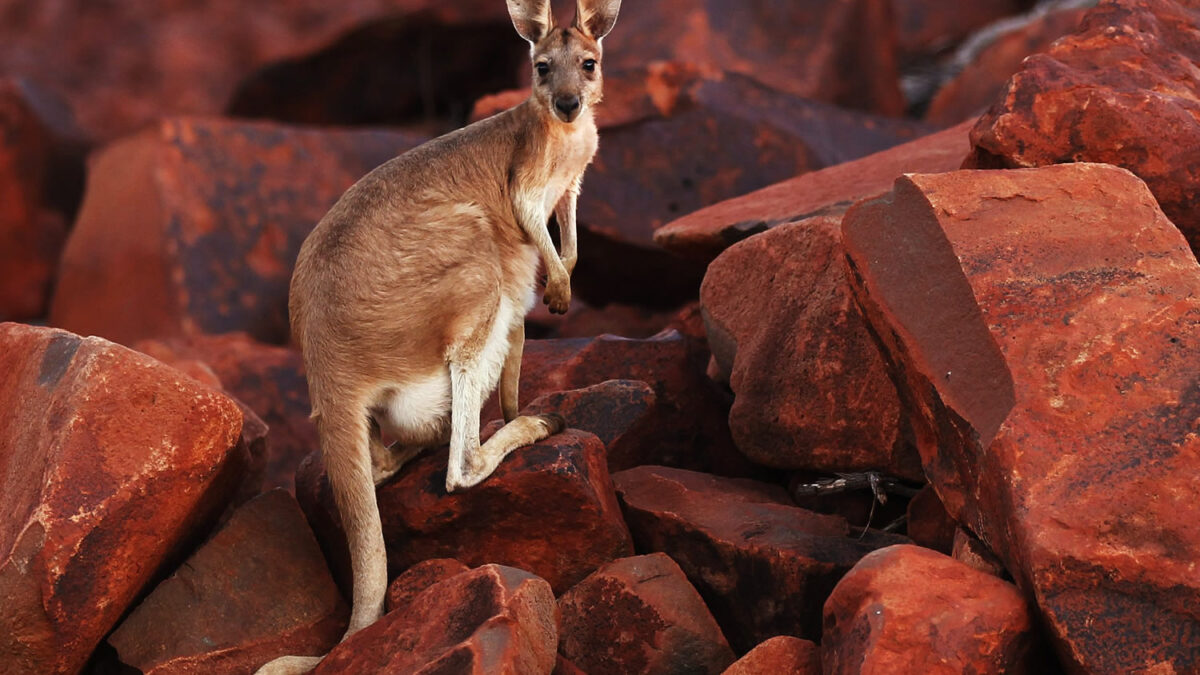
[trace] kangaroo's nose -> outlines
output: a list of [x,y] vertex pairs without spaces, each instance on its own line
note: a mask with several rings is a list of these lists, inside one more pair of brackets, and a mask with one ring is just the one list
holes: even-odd
[[580,107],[580,101],[578,96],[555,98],[555,107],[564,115],[569,116]]

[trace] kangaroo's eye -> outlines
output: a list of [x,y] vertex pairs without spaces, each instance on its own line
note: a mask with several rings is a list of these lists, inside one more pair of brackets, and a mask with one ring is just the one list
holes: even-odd
[[545,62],[538,62],[535,67],[538,75],[543,76],[547,75],[550,69],[549,64]]
[[584,70],[590,72],[595,70],[596,62],[594,59],[586,59],[582,65]]

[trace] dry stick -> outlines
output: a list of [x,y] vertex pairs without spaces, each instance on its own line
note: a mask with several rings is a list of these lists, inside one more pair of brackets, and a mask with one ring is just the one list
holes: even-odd
[[[868,519],[858,539],[862,539],[869,530],[877,503],[886,505],[888,492],[912,498],[920,490],[901,483],[898,479],[875,472],[863,472],[850,474],[839,473],[837,478],[826,479],[810,483],[797,484],[793,490],[794,497],[818,497],[845,492],[851,490],[870,489],[874,497]],[[887,525],[884,531],[894,531],[904,522],[904,517]]]

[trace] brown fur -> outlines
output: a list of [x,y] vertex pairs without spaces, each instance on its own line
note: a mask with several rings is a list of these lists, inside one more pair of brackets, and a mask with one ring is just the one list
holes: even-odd
[[[347,636],[380,617],[387,578],[384,544],[373,486],[391,475],[419,449],[451,441],[446,490],[467,488],[486,478],[509,451],[560,431],[564,423],[558,416],[518,417],[517,385],[523,341],[523,318],[533,297],[539,260],[548,275],[545,301],[556,313],[565,311],[570,300],[570,274],[576,261],[575,202],[582,174],[595,152],[597,135],[591,110],[601,97],[600,39],[613,26],[620,0],[577,0],[577,26],[554,29],[547,0],[507,0],[517,32],[532,43],[533,86],[531,97],[519,106],[431,141],[378,167],[349,189],[320,222],[302,246],[293,277],[289,305],[294,336],[302,348],[324,460],[349,543],[354,579],[353,609]],[[479,408],[498,383],[506,426],[481,446],[478,438]],[[307,672],[321,659],[314,657],[283,657],[264,666],[260,673]],[[546,218],[555,212],[563,239],[561,255],[551,245]],[[383,433],[397,441],[385,448]]]

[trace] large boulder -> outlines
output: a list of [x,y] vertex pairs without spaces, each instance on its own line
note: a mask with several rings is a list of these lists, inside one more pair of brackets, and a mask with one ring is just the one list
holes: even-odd
[[[558,593],[566,590],[604,563],[633,553],[632,542],[618,506],[605,462],[603,444],[592,434],[570,430],[514,451],[485,482],[469,490],[447,494],[444,487],[448,452],[445,447],[425,454],[405,466],[398,475],[376,490],[391,570],[399,571],[425,559],[451,557],[469,565],[499,563],[529,570],[549,582]],[[344,536],[324,469],[318,461],[306,461],[297,475],[297,496],[328,554],[336,575],[348,586],[348,556]]]
[[1032,615],[1016,586],[971,568],[947,556],[918,546],[896,545],[866,554],[841,580],[825,604],[821,657],[824,672],[834,675],[909,673],[946,674],[1031,672],[1029,659],[1034,643]]
[[840,216],[813,218],[779,227],[735,245],[710,264],[701,291],[701,304],[718,376],[729,384],[735,396],[729,414],[730,431],[737,448],[754,462],[776,468],[830,472],[876,470],[918,481],[923,479],[919,457],[902,429],[899,400],[884,363],[852,298],[842,264]]
[[1105,0],[1085,16],[1078,32],[1053,44],[1046,52],[1029,57],[1010,81],[1003,97],[972,130],[973,156],[964,168],[1025,168],[1069,162],[1109,163],[1128,169],[1145,181],[1165,213],[1195,247],[1200,245],[1200,166],[1194,155],[1200,142],[1200,5],[1191,0]]
[[994,22],[1024,10],[1033,0],[976,0],[972,2],[961,2],[957,0],[892,0],[897,33],[897,47],[902,65],[909,63],[920,63],[933,59],[949,50],[977,31]]
[[244,464],[239,444],[243,423],[241,411],[233,400],[152,359],[98,338],[84,338],[62,331],[9,323],[0,325],[0,389],[4,398],[0,422],[0,511],[5,514],[0,533],[0,597],[6,598],[0,616],[0,652],[5,672],[78,672],[96,647],[162,567],[195,543],[237,490]]
[[324,654],[338,642],[344,632],[349,610],[331,576],[315,539],[294,498],[280,488],[263,494],[236,510],[227,524],[160,585],[125,619],[109,639],[124,663],[148,675],[227,673],[248,673],[275,657],[290,654]]
[[972,123],[968,122],[953,128],[930,134],[860,158],[833,164],[826,168],[790,178],[763,188],[725,200],[690,213],[668,223],[655,231],[653,240],[667,250],[708,261],[715,258],[723,251],[738,242],[774,227],[822,216],[837,218],[855,202],[882,194],[888,190],[895,178],[904,173],[933,173],[958,169],[970,151],[969,131]]
[[735,651],[744,652],[772,636],[789,635],[817,639],[820,635],[820,608],[838,580],[865,554],[879,547],[908,541],[902,537],[874,532],[854,532],[842,517],[814,513],[791,505],[782,488],[750,480],[725,478],[665,467],[643,466],[614,474],[613,479],[638,551],[666,553],[680,565],[707,603]]
[[900,115],[903,111],[895,53],[896,36],[893,24],[892,0],[797,0],[785,3],[708,2],[703,0],[663,0],[656,2],[631,2],[622,6],[617,26],[604,42],[606,68],[637,66],[653,61],[670,60],[690,62],[715,70],[739,73],[796,96],[886,115]]
[[211,116],[222,112],[243,77],[258,68],[304,56],[326,47],[344,33],[365,22],[421,14],[426,24],[490,21],[520,44],[507,21],[504,3],[491,0],[467,0],[451,3],[428,0],[349,0],[333,6],[319,0],[304,0],[268,7],[231,0],[185,0],[148,8],[129,4],[99,4],[83,0],[14,5],[5,14],[0,29],[0,71],[34,79],[70,103],[86,131],[104,140],[131,133],[163,116],[195,114]]
[[718,626],[700,596],[676,563],[666,554],[656,553],[622,559],[606,564],[562,595],[558,603],[560,614],[560,653],[584,672],[661,674],[688,673],[718,675],[734,660],[734,655]]
[[65,249],[50,312],[50,323],[79,333],[99,335],[127,345],[144,338],[244,331],[260,341],[282,343],[288,339],[287,296],[292,267],[302,241],[339,196],[364,173],[419,142],[413,135],[387,132],[329,131],[215,119],[170,119],[107,147],[92,160],[84,202]]
[[311,407],[301,354],[295,349],[261,343],[241,332],[216,336],[196,335],[158,340],[141,340],[134,344],[135,348],[173,366],[183,367],[187,364],[200,364],[212,374],[223,389],[254,411],[269,428],[267,432],[268,448],[265,462],[263,488],[283,487],[292,492],[296,469],[304,458],[317,449],[318,444],[315,426],[310,418]]
[[1200,497],[1200,381],[1194,356],[1200,348],[1200,267],[1181,234],[1162,213],[1146,185],[1125,170],[1106,165],[1070,164],[1031,170],[973,171],[901,177],[889,197],[857,206],[844,218],[845,246],[855,292],[886,351],[928,475],[950,514],[996,552],[1016,581],[1034,601],[1063,661],[1080,672],[1191,672],[1200,669],[1200,578],[1196,573],[1200,528],[1192,507]]
[[549,585],[543,580],[520,569],[496,565],[487,565],[450,577],[426,589],[406,606],[405,611],[392,612],[339,645],[317,667],[314,675],[331,675],[343,673],[493,673],[507,675],[547,675],[554,669],[558,639],[556,603]]

